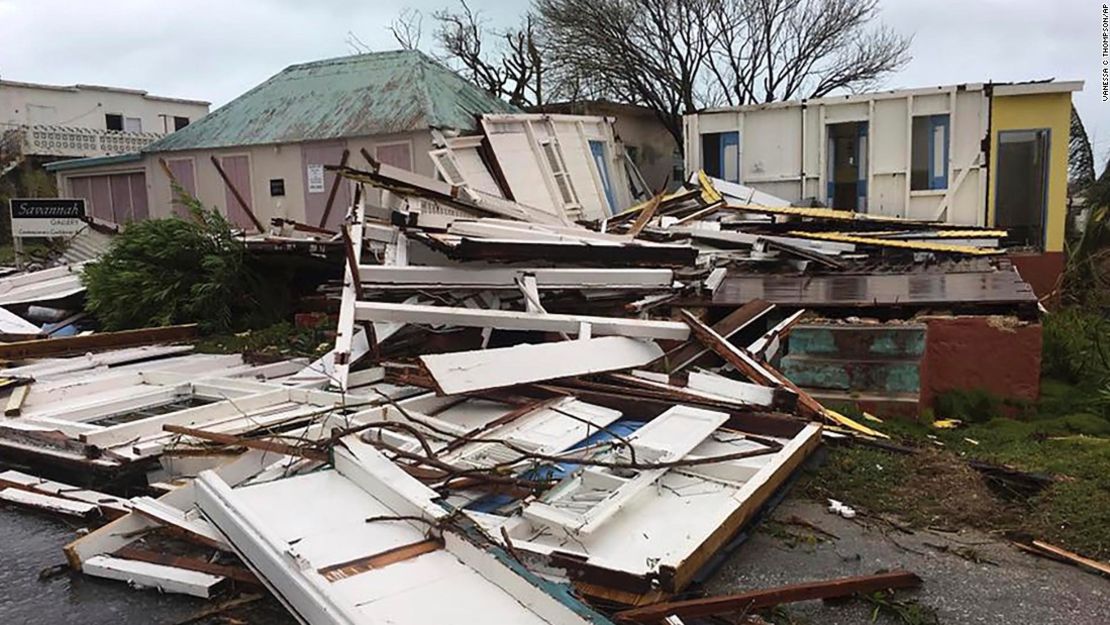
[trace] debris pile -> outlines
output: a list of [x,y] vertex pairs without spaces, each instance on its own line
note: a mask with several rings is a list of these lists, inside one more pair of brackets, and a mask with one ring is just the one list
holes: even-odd
[[[241,356],[191,354],[188,346],[130,346],[69,358],[50,357],[4,370],[13,397],[0,425],[0,448],[30,462],[74,469],[90,484],[148,486],[149,495],[120,498],[14,472],[0,474],[0,499],[107,523],[65,547],[69,563],[85,573],[209,598],[226,585],[266,586],[302,623],[441,622],[472,612],[491,622],[568,623],[647,622],[739,612],[788,601],[915,585],[920,580],[906,572],[774,592],[668,604],[718,566],[738,532],[756,516],[826,436],[883,437],[881,430],[830,408],[779,371],[790,330],[808,313],[899,318],[937,309],[1036,316],[1037,298],[1000,255],[1002,232],[801,207],[698,173],[674,192],[651,194],[629,164],[608,123],[564,116],[486,115],[478,137],[443,137],[433,153],[442,181],[377,162],[336,168],[355,190],[341,233],[282,222],[277,237],[342,247],[345,268],[343,283],[321,287],[339,300],[335,349],[317,361],[248,362]],[[604,180],[583,165],[591,158],[604,159]],[[545,161],[525,157],[527,144],[538,143]],[[56,354],[15,350],[23,358]]]

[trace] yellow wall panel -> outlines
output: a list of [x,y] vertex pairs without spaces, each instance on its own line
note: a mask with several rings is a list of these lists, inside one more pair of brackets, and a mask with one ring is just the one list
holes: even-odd
[[1050,134],[1045,245],[1045,251],[1054,252],[1062,251],[1063,247],[1067,205],[1067,181],[1071,99],[1070,93],[1048,93],[1014,96],[995,96],[991,98],[991,156],[990,167],[991,175],[988,192],[988,224],[995,224],[995,205],[998,146],[998,132],[1008,130],[1050,129]]

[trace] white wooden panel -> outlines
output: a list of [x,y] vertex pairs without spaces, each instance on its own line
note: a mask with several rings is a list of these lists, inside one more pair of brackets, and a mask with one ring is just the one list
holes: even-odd
[[593,339],[537,344],[524,344],[503,348],[421,356],[420,360],[445,394],[457,394],[534,382],[642,366],[662,356],[663,352],[655,343],[617,336]]
[[582,323],[589,324],[594,335],[617,335],[646,338],[684,340],[689,336],[689,327],[679,322],[558,314],[539,314],[502,310],[482,310],[466,308],[399,304],[376,302],[359,302],[356,306],[356,319],[366,321],[384,321],[467,327],[488,327],[509,330],[531,330],[577,334]]
[[906,110],[907,102],[904,98],[875,101],[872,124],[868,134],[873,147],[871,167],[876,176],[896,172],[904,172],[906,168],[906,122]]
[[868,118],[869,107],[866,102],[855,102],[853,103],[830,103],[822,105],[825,111],[825,123],[829,124],[853,121],[866,121]]
[[209,599],[217,586],[226,578],[206,573],[158,564],[99,555],[88,559],[81,568],[84,573],[91,576],[123,581],[133,586],[155,588],[162,592],[189,595]]
[[[742,137],[744,158],[742,165],[743,169],[740,180],[753,185],[781,178],[797,179],[801,171],[801,107],[753,111],[745,114],[744,132]],[[775,189],[763,188],[766,192],[784,197],[797,195],[798,187],[795,181],[792,189],[787,186]]]
[[948,91],[935,94],[923,95],[916,95],[913,99],[913,112],[914,116],[942,114],[949,112],[949,103],[950,97]]

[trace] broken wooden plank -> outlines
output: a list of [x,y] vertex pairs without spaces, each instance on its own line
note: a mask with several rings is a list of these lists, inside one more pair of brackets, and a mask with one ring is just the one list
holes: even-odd
[[616,614],[617,620],[625,622],[656,623],[672,615],[688,619],[727,614],[745,613],[768,608],[785,603],[850,596],[854,594],[915,587],[921,584],[921,579],[915,574],[904,570],[880,574],[801,583],[729,595],[662,603],[621,611]]
[[754,382],[761,385],[777,386],[779,382],[774,375],[745,350],[732,344],[687,310],[680,310],[683,321],[689,325],[692,333],[701,343],[716,353],[720,357]]
[[144,329],[97,333],[83,336],[64,337],[0,344],[0,360],[19,360],[119,348],[188,341],[196,337],[197,329],[196,323]]
[[443,394],[453,395],[528,383],[630,368],[644,365],[662,355],[662,351],[655,343],[619,336],[610,336],[582,340],[535,344],[524,344],[503,348],[421,356],[420,360]]
[[10,395],[4,411],[4,416],[9,417],[16,417],[20,415],[24,403],[28,394],[30,386],[29,384],[24,384],[15,388]]
[[242,566],[236,566],[216,564],[201,558],[175,555],[128,545],[114,552],[113,556],[127,560],[145,562],[205,573],[211,575],[229,578],[237,582],[253,585],[262,585],[257,577],[248,569]]
[[1054,557],[1065,561],[1077,566],[1095,571],[1104,575],[1110,575],[1110,565],[1105,563],[1082,556],[1078,554],[1050,544],[1039,540],[1032,540],[1033,547]]
[[578,334],[582,323],[589,324],[593,335],[616,335],[639,338],[683,340],[689,336],[689,328],[682,323],[677,322],[562,314],[535,314],[515,311],[471,309],[467,308],[376,302],[359,302],[355,304],[355,318],[360,321],[381,321],[469,327],[486,327],[508,330],[527,330]]
[[[730,339],[734,335],[763,317],[776,307],[772,304],[759,299],[750,301],[739,307],[712,326],[714,331],[726,339]],[[696,341],[689,341],[685,344],[669,351],[661,363],[666,365],[667,371],[672,372],[680,371],[693,364],[710,352],[709,348]]]
[[0,500],[9,503],[22,507],[58,514],[86,519],[93,518],[100,515],[100,510],[97,505],[20,489],[9,487],[0,490]]
[[96,491],[85,489],[59,482],[48,480],[32,475],[13,470],[0,473],[0,488],[13,488],[48,496],[61,498],[98,507],[103,515],[113,519],[127,514],[132,509],[129,500]]
[[213,596],[226,578],[196,571],[158,564],[98,555],[88,559],[84,564],[82,570],[87,575],[123,581],[133,586],[156,588],[160,591],[206,598]]

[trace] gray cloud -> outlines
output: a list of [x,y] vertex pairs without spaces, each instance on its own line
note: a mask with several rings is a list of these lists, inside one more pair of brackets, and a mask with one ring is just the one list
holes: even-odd
[[[0,65],[0,75],[8,79],[52,83],[90,83],[141,88],[162,95],[207,99],[219,106],[290,64],[351,53],[346,33],[353,32],[372,49],[390,49],[396,47],[385,27],[405,5],[427,13],[454,0],[315,0],[190,0],[186,2],[152,2],[148,0],[0,0],[0,28],[4,42]],[[1100,163],[1110,154],[1110,106],[1101,97],[1100,16],[1102,1],[1089,0],[885,0],[882,20],[900,32],[914,35],[913,62],[884,86],[891,88],[972,82],[1023,80],[1047,78],[1086,80],[1086,90],[1074,98],[1093,138]],[[471,0],[470,5],[484,11],[492,24],[506,25],[515,21],[523,2]],[[431,18],[425,17],[425,40],[430,40]]]

